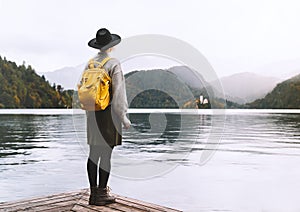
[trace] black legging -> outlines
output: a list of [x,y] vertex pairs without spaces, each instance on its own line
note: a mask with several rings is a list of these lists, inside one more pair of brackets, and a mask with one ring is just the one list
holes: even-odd
[[101,188],[106,188],[110,173],[111,167],[111,156],[113,148],[114,147],[104,146],[96,146],[90,145],[90,150],[89,157],[87,163],[87,169],[90,187],[96,187],[97,185],[97,180],[98,162],[100,158],[99,175],[99,182],[98,186]]

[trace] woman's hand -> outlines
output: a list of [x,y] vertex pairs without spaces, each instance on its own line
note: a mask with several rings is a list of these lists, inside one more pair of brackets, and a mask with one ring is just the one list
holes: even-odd
[[126,117],[125,118],[123,122],[123,126],[125,130],[126,128],[126,130],[130,128],[131,124],[130,120]]

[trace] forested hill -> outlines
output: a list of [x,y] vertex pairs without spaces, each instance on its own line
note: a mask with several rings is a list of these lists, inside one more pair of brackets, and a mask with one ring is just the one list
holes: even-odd
[[300,74],[290,79],[278,84],[277,85],[274,89],[263,98],[255,101],[246,105],[251,108],[272,109],[300,109]]
[[[126,84],[126,89],[128,101],[130,108],[225,108],[225,101],[221,99],[216,98],[212,87],[210,87],[204,79],[199,80],[194,76],[192,71],[188,71],[184,66],[176,67],[177,71],[175,73],[174,68],[166,70],[160,69],[135,71],[125,74]],[[207,102],[204,104],[200,103],[200,98],[201,94]],[[181,77],[183,72],[186,75],[184,79]],[[192,85],[191,79],[195,81]]]
[[26,67],[24,64],[19,66],[14,62],[9,61],[4,58],[0,57],[0,108],[62,108],[71,107],[72,103],[72,91],[64,91],[62,87],[58,85],[58,86],[55,85],[51,86],[48,81],[46,81],[44,76],[40,76],[36,74],[35,70],[29,65]]

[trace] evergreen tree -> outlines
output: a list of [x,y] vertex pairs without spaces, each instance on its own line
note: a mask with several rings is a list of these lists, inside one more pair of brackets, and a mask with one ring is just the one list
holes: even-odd
[[37,75],[34,69],[29,65],[26,68],[25,61],[22,65],[18,66],[15,62],[7,61],[5,57],[4,58],[0,57],[0,108],[59,108],[72,107],[72,95],[69,94],[74,92],[72,91],[65,92],[61,86],[57,88],[50,85],[48,81],[45,81],[45,77]]

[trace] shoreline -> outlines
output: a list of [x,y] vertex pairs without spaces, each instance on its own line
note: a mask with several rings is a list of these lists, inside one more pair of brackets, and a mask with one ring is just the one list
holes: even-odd
[[[128,110],[127,114],[158,113],[179,114],[190,115],[224,115],[247,114],[286,114],[300,114],[300,109],[163,109],[159,108],[155,109],[156,108],[146,109],[138,109],[132,108]],[[60,108],[62,109],[52,108],[41,108],[33,109],[0,109],[0,115],[76,115],[85,114],[85,111],[80,109],[66,109]]]

